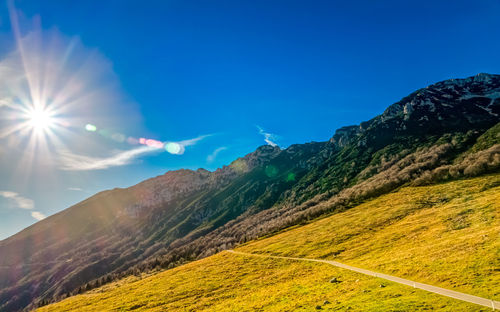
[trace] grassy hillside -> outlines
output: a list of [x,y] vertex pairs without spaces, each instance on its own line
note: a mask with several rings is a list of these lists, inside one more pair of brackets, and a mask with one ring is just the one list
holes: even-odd
[[[498,235],[500,228],[498,217],[500,210],[500,173],[483,177],[423,187],[407,187],[360,205],[350,210],[292,229],[271,237],[252,242],[237,249],[246,252],[333,259],[349,264],[498,300],[500,293],[500,242]],[[411,311],[440,309],[440,311],[488,311],[489,309],[322,264],[241,256],[226,252],[142,279],[129,278],[40,309],[40,311],[125,311],[132,310],[165,311],[240,311],[256,310],[260,311],[313,310],[319,305],[325,310],[382,311]],[[337,277],[341,283],[329,283],[331,277]]]
[[[40,309],[39,311],[231,311],[310,311],[321,305],[324,310],[342,311],[350,308],[354,311],[414,311],[440,309],[444,311],[485,311],[489,310],[455,300],[344,270],[338,269],[328,265],[293,261],[240,256],[223,252],[223,253],[198,261],[137,281],[129,280],[121,285],[115,284],[92,292],[67,299],[57,304]],[[343,282],[335,283],[328,281],[334,276]],[[324,304],[326,299],[331,304]]]
[[332,259],[356,266],[493,299],[500,300],[500,173],[477,178],[457,181],[424,187],[408,187],[377,198],[347,211],[245,246],[239,249],[247,252],[300,257]]

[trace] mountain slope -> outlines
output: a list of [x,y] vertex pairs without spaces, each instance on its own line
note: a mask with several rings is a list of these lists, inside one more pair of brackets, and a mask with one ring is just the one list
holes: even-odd
[[422,183],[497,170],[499,163],[498,129],[500,100],[500,75],[480,74],[470,78],[445,81],[420,90],[392,105],[381,115],[359,125],[340,128],[328,142],[293,145],[284,150],[269,146],[262,146],[252,153],[215,172],[183,170],[173,171],[126,189],[117,189],[103,192],[40,222],[5,240],[0,242],[0,309],[15,311],[31,305],[38,300],[60,298],[138,271],[147,271],[156,267],[170,267],[211,254],[239,243],[300,223],[327,213],[342,211],[365,199],[388,192],[406,183],[417,181]]
[[[500,266],[498,234],[500,230],[500,222],[496,215],[500,209],[500,173],[480,177],[421,187],[406,187],[362,204],[349,210],[272,236],[249,243],[235,250],[259,254],[329,259],[446,288],[492,299],[500,300],[500,275],[495,272]],[[343,311],[350,309],[356,311],[415,311],[428,310],[451,311],[490,311],[491,309],[440,296],[413,288],[322,264],[243,256],[223,252],[214,256],[144,278],[130,278],[40,309],[40,311],[56,311],[125,310],[134,308],[143,311],[251,311],[258,309],[269,311],[312,311],[320,304],[322,310]],[[341,282],[329,283],[334,276]],[[322,304],[327,299],[331,304]]]
[[238,249],[245,252],[309,258],[332,259],[343,263],[454,290],[500,301],[500,275],[497,271],[500,267],[500,241],[497,236],[500,231],[500,173],[476,178],[456,181],[424,187],[406,187],[399,190],[376,198],[346,211],[295,229],[289,230],[269,238],[253,242]]

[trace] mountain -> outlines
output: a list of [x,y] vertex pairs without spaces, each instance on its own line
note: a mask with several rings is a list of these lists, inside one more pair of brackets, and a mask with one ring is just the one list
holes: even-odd
[[500,75],[479,74],[473,77],[443,81],[417,91],[390,106],[380,115],[359,125],[339,128],[329,141],[294,145],[282,150],[278,147],[264,146],[224,167],[212,172],[203,169],[171,171],[128,188],[105,191],[37,223],[0,243],[0,311],[17,311],[84,291],[127,275],[158,268],[168,268],[212,254],[235,245],[312,219],[325,214],[341,212],[366,199],[386,193],[406,184],[419,185],[496,171],[500,165]]
[[[231,253],[224,251],[201,260],[191,262],[170,270],[139,276],[131,276],[119,281],[41,308],[39,311],[163,311],[353,311],[491,311],[492,300],[500,300],[500,275],[494,271],[500,266],[498,235],[500,224],[495,216],[500,209],[500,172],[479,177],[462,179],[422,187],[408,186],[365,202],[348,210],[240,246]],[[483,306],[433,293],[406,285],[322,263],[273,258],[268,256],[292,257],[306,259],[332,260],[349,265],[488,299]]]

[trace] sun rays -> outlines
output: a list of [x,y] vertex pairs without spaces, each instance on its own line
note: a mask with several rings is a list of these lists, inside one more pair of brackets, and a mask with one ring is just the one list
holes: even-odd
[[85,136],[85,124],[90,120],[110,124],[107,117],[118,105],[121,94],[114,86],[116,79],[106,59],[99,55],[97,51],[85,48],[77,38],[67,38],[55,30],[43,30],[36,17],[31,21],[20,21],[16,10],[11,5],[10,12],[14,40],[11,52],[3,55],[0,61],[0,138],[3,148],[9,152],[3,155],[5,163],[10,161],[13,173],[9,179],[14,185],[27,186],[35,179],[43,178],[44,182],[55,184],[63,179],[58,172],[57,156],[60,150],[75,150],[79,152],[92,153],[107,146],[95,142],[96,138]]
[[[44,30],[36,16],[31,26],[19,27],[19,23],[25,24],[25,20],[21,21],[15,9],[10,6],[10,14],[15,43],[10,53],[3,55],[0,61],[0,138],[3,149],[9,151],[3,155],[5,163],[10,163],[12,174],[8,181],[23,187],[41,179],[51,185],[70,179],[68,171],[81,171],[102,170],[134,163],[138,158],[165,152],[172,155],[181,156],[189,148],[210,135],[203,135],[187,140],[160,140],[133,134],[144,132],[140,125],[141,116],[136,107],[135,103],[131,103],[123,91],[109,61],[96,50],[84,47],[77,37],[68,38],[55,30]],[[88,175],[80,174],[78,179],[86,179]]]

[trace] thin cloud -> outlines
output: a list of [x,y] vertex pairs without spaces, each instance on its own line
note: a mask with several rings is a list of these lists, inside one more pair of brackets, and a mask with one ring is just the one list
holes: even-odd
[[31,216],[35,219],[39,221],[44,219],[47,217],[44,214],[38,211],[32,211],[31,214]]
[[211,154],[207,156],[207,162],[211,163],[212,162],[213,162],[219,153],[224,150],[227,150],[227,147],[223,146],[214,150]]
[[14,203],[15,207],[18,208],[30,210],[34,208],[34,201],[30,199],[20,196],[18,193],[9,191],[0,191],[0,196],[5,198],[9,200]]
[[195,138],[190,139],[177,142],[179,144],[183,146],[183,147],[190,146],[197,144],[200,141],[207,137],[212,136],[212,134],[207,134],[209,135],[202,135]]
[[[0,191],[0,197],[2,197],[12,202],[14,207],[17,208],[23,209],[30,210],[34,209],[35,205],[33,200],[24,197],[15,192],[9,191]],[[39,221],[47,217],[42,213],[38,211],[31,211],[31,216],[35,219]]]
[[[0,108],[13,109],[18,109],[18,107],[13,103],[13,99],[10,97],[4,97],[0,99]],[[1,80],[2,85],[5,85],[5,81]],[[2,73],[0,70],[0,75],[2,75]],[[0,94],[2,93],[0,89]]]
[[273,147],[277,146],[277,142],[276,144],[273,140],[277,139],[275,135],[264,131],[264,129],[257,125],[258,126],[256,126],[259,131],[259,135],[260,134],[264,136],[264,141],[269,145],[273,146]]
[[158,148],[146,146],[142,146],[134,149],[119,152],[112,156],[103,158],[75,154],[65,150],[59,152],[59,160],[61,165],[60,169],[68,171],[78,171],[101,170],[130,164],[133,160],[142,155],[158,151],[160,150]]
[[[67,171],[82,171],[101,170],[130,164],[137,158],[143,155],[151,153],[164,151],[164,149],[153,146],[142,146],[137,148],[125,151],[120,151],[109,157],[96,157],[76,154],[66,150],[62,150],[58,152],[58,158],[60,165],[59,169]],[[184,153],[186,146],[191,146],[196,144],[201,140],[212,135],[204,135],[191,139],[177,142],[165,143],[165,149],[170,152],[180,155]],[[174,152],[169,150],[169,144],[174,144],[175,146]]]
[[91,192],[82,188],[78,187],[68,187],[67,190],[74,192],[79,192],[87,194],[91,194]]
[[4,106],[9,106],[10,108],[10,102],[6,99],[0,99],[0,108]]

